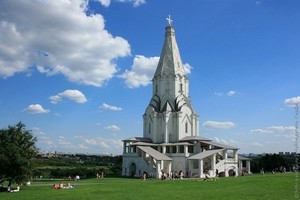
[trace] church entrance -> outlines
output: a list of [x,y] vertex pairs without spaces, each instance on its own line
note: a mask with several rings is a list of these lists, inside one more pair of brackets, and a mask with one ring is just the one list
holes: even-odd
[[133,161],[130,165],[129,170],[131,176],[134,177],[136,176],[136,165]]

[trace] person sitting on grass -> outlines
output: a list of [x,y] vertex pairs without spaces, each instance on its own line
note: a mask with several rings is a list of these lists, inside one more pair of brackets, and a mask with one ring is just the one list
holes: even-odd
[[55,190],[59,189],[59,185],[58,184],[54,184],[53,187],[53,189],[57,189]]
[[206,170],[205,175],[204,181],[208,181],[210,179],[209,174]]
[[17,187],[17,188],[13,190],[10,190],[10,192],[19,192],[20,188],[18,184]]

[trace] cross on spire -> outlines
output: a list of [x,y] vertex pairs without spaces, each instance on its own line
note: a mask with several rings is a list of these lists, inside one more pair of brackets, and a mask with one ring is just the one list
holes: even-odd
[[166,19],[168,22],[169,26],[171,26],[173,21],[171,18],[170,14],[167,19],[166,17]]

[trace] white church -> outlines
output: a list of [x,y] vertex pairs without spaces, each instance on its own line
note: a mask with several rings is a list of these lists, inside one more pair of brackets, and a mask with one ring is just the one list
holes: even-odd
[[250,173],[250,159],[245,158],[238,156],[238,148],[217,143],[209,139],[199,136],[199,117],[191,105],[189,90],[189,80],[185,72],[181,59],[175,36],[175,32],[170,16],[168,19],[168,25],[165,29],[165,38],[159,62],[152,81],[152,97],[147,107],[143,116],[143,137],[133,137],[123,140],[123,156],[122,175],[140,177],[145,173],[150,174],[154,177],[160,178],[162,174],[174,174],[182,171],[185,177],[204,178],[206,172],[212,177],[215,176],[217,171],[219,176],[229,176],[233,174],[237,175],[243,172]]

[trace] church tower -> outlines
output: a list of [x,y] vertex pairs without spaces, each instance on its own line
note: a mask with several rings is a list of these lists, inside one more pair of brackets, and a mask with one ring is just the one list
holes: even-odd
[[[189,80],[185,72],[181,59],[175,36],[175,32],[170,15],[168,19],[168,25],[165,29],[165,38],[158,65],[152,80],[152,96],[143,116],[143,137],[131,137],[123,140],[123,152],[122,175],[137,177],[145,176],[145,174],[151,174],[151,177],[162,178],[168,173],[181,171],[189,177],[193,177],[204,178],[208,172],[211,176],[229,176],[230,173],[239,169],[239,173],[244,170],[243,161],[238,155],[238,148],[214,142],[212,140],[205,138],[199,136],[199,122],[197,114],[192,107],[189,92]],[[250,174],[250,161],[246,159],[247,170]]]
[[159,62],[152,81],[153,86],[152,91],[152,97],[143,117],[144,122],[143,127],[143,137],[152,139],[153,143],[174,143],[187,136],[198,136],[199,128],[199,123],[198,116],[192,107],[189,92],[189,80],[185,72],[181,59],[175,36],[175,32],[170,15],[167,19],[169,23],[165,30],[165,38]]

